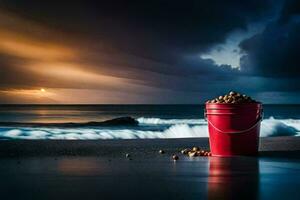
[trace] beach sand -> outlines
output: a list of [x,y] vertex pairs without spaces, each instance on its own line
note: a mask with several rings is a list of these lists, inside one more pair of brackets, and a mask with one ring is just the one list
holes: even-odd
[[[181,155],[178,151],[183,148],[197,146],[208,148],[208,138],[170,139],[129,140],[66,141],[38,140],[6,140],[0,141],[0,183],[1,199],[132,199],[284,199],[298,199],[300,183],[300,137],[275,137],[273,138],[262,138],[260,142],[260,155],[256,157],[237,157],[229,158],[201,157],[191,158]],[[179,156],[179,160],[175,162],[170,157],[176,152]],[[158,154],[159,149],[165,150],[166,154]],[[130,159],[125,156],[126,152],[130,154]]]

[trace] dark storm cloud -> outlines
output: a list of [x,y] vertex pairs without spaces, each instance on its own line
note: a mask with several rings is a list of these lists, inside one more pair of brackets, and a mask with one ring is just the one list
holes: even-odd
[[270,8],[270,4],[267,0],[259,1],[240,1],[236,0],[226,1],[189,1],[185,2],[172,0],[173,1],[74,1],[71,3],[66,1],[62,2],[48,1],[10,1],[2,1],[3,7],[8,8],[33,19],[48,24],[48,25],[73,34],[82,34],[99,41],[103,40],[108,41],[113,47],[117,46],[119,50],[128,52],[135,55],[160,59],[172,63],[169,58],[171,55],[173,60],[177,58],[178,53],[198,52],[209,47],[213,44],[222,42],[230,32],[238,28],[242,29],[246,29],[248,23],[260,20],[264,17]]
[[300,76],[300,61],[299,57],[300,47],[300,4],[295,1],[287,1],[282,10],[282,12],[278,19],[268,24],[263,32],[241,42],[240,46],[246,55],[241,58],[241,67],[243,71],[251,74],[269,77],[286,78],[291,77],[291,80],[285,80],[292,83],[294,79]]
[[[256,92],[260,92],[256,95],[260,98],[276,103],[280,102],[291,103],[299,103],[300,81],[300,60],[299,56],[300,46],[300,5],[298,1],[294,1],[286,0],[282,6],[280,14],[273,20],[268,23],[263,31],[243,41],[239,45],[244,54],[240,60],[241,71],[249,81],[249,82],[258,84],[256,88]],[[257,77],[255,82],[249,77]]]
[[300,2],[296,0],[286,0],[284,3],[281,13],[280,18],[278,20],[279,23],[287,23],[290,19],[292,17],[296,15],[299,15],[300,11]]

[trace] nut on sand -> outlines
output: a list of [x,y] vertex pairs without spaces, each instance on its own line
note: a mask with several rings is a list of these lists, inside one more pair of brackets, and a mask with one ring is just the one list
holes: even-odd
[[180,151],[182,152],[180,153],[185,154],[189,154],[187,153],[191,151],[191,150],[187,148]]
[[164,154],[166,152],[163,150],[159,150],[160,155],[161,154]]
[[193,146],[192,151],[199,151],[201,149],[198,147],[194,147]]
[[195,157],[196,155],[196,151],[192,151],[188,152],[189,157]]
[[180,158],[175,154],[172,156],[172,158],[175,162],[176,161]]
[[200,150],[196,152],[196,156],[202,156],[201,151]]

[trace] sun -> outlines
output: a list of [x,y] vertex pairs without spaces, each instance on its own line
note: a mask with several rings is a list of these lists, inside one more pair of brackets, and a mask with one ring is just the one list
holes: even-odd
[[41,92],[45,92],[46,90],[43,88],[40,89]]

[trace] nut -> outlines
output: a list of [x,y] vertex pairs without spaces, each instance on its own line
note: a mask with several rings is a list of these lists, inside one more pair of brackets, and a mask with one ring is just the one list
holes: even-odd
[[189,157],[195,157],[196,155],[196,151],[191,151],[188,153]]
[[191,150],[187,148],[180,151],[182,152],[180,153],[184,154],[188,154],[189,150],[190,152]]
[[201,149],[198,147],[194,147],[193,146],[192,151],[199,151]]
[[205,151],[203,149],[200,153],[201,156],[204,156]]
[[166,152],[163,150],[159,150],[160,155],[161,154],[164,154]]
[[234,91],[232,91],[228,94],[232,96],[236,94]]
[[179,158],[175,153],[172,157],[173,160],[175,161],[179,159]]

